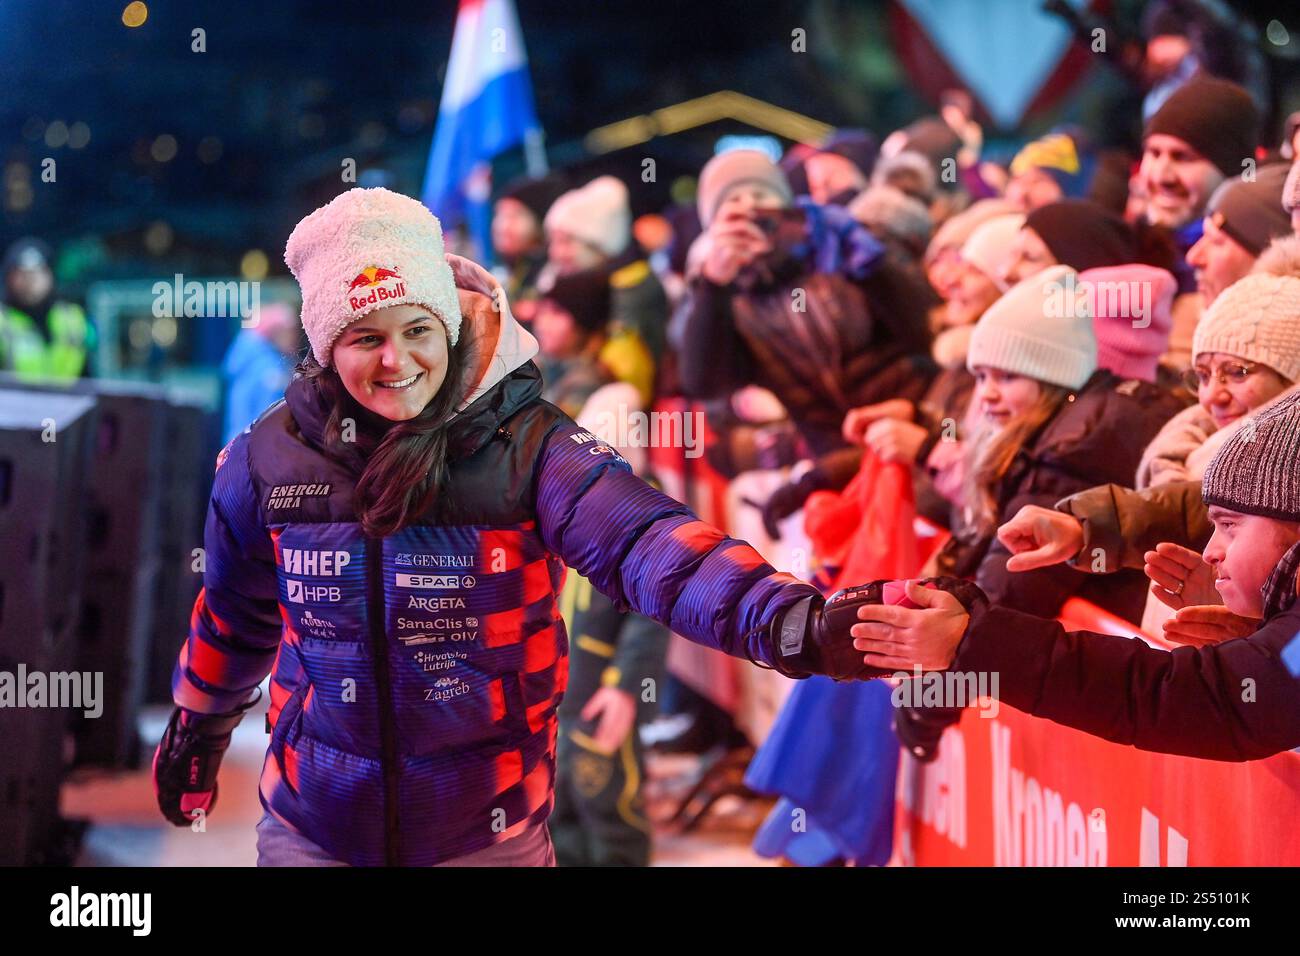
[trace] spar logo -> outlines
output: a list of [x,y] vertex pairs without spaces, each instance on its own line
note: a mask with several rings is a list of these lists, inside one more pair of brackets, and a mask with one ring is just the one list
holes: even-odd
[[358,310],[370,305],[400,298],[406,294],[405,284],[398,272],[394,270],[375,266],[370,266],[360,272],[351,282],[348,288],[348,302],[353,310]]

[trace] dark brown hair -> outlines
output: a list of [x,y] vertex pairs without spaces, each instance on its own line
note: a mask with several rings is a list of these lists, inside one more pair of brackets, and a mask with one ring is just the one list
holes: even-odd
[[467,330],[463,326],[458,343],[448,349],[448,364],[443,384],[417,417],[390,425],[367,456],[343,441],[344,420],[360,412],[362,421],[368,416],[378,419],[351,398],[334,367],[321,367],[309,350],[297,371],[315,383],[331,407],[324,434],[325,450],[338,460],[355,464],[360,457],[364,467],[355,487],[355,507],[366,536],[381,537],[394,533],[435,507],[445,513],[446,503],[438,498],[447,477],[448,420],[464,397],[464,378],[469,348]]

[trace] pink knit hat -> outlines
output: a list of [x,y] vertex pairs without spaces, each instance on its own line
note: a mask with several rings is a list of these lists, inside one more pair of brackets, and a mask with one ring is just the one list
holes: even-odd
[[1162,269],[1138,263],[1085,270],[1079,275],[1092,312],[1094,333],[1096,337],[1098,366],[1109,370],[1121,378],[1154,382],[1160,357],[1165,353],[1172,325],[1172,304],[1177,284],[1173,275]]
[[286,244],[285,261],[302,290],[302,324],[317,362],[328,367],[334,342],[349,325],[374,309],[406,304],[423,306],[444,323],[451,346],[457,343],[462,316],[452,272],[446,260],[440,223],[421,202],[382,188],[352,188],[309,215],[296,226]]

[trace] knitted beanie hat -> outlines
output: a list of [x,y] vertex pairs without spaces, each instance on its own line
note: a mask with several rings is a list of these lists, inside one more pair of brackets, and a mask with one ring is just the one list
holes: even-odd
[[1192,358],[1208,352],[1220,352],[1268,366],[1291,382],[1300,381],[1300,278],[1262,273],[1251,273],[1230,286],[1216,298],[1200,319],[1194,333]]
[[1289,168],[1286,164],[1274,163],[1259,168],[1256,177],[1249,181],[1236,176],[1225,181],[1213,193],[1206,206],[1206,216],[1253,256],[1257,256],[1276,238],[1291,234],[1290,214],[1283,206],[1283,188]]
[[564,193],[552,203],[544,221],[547,232],[554,230],[565,232],[590,245],[609,257],[617,256],[625,250],[631,240],[631,214],[627,187],[614,176],[601,176],[581,187]]
[[934,168],[926,157],[916,152],[904,151],[880,160],[872,175],[871,185],[887,185],[895,188],[927,207],[934,200],[937,183]]
[[1054,132],[1027,144],[1015,155],[1010,166],[1010,174],[1015,177],[1031,169],[1039,169],[1051,176],[1061,188],[1063,194],[1068,197],[1080,197],[1086,193],[1092,167],[1091,157],[1082,156],[1076,140],[1064,132]]
[[1165,354],[1172,326],[1172,304],[1178,282],[1169,271],[1142,264],[1127,264],[1084,271],[1079,277],[1092,311],[1094,332],[1097,342],[1097,364],[1121,378],[1154,382],[1160,358]]
[[457,343],[462,318],[454,277],[446,260],[440,223],[421,202],[382,188],[352,188],[298,222],[286,244],[284,259],[302,291],[302,324],[316,359],[323,366],[329,366],[333,344],[346,327],[374,309],[406,304],[423,306],[444,323],[451,346]]
[[1143,133],[1143,140],[1154,134],[1169,135],[1183,140],[1228,177],[1241,173],[1243,160],[1254,157],[1259,123],[1258,112],[1248,92],[1235,82],[1199,74],[1174,91],[1150,119]]
[[1296,391],[1243,421],[1210,461],[1202,477],[1202,498],[1207,506],[1218,506],[1238,512],[1288,521],[1300,521],[1300,391]]
[[857,195],[847,207],[850,214],[879,237],[892,236],[919,255],[924,251],[932,226],[928,210],[924,204],[892,186],[881,183],[871,186]]
[[1097,369],[1097,348],[1091,312],[1077,273],[1065,266],[1054,266],[1015,285],[984,312],[972,334],[967,359],[968,370],[984,366],[1031,377],[1039,381],[1074,389],[1080,388]]
[[781,169],[762,151],[751,149],[732,149],[714,156],[703,167],[699,176],[697,194],[697,209],[702,226],[708,227],[730,188],[747,182],[756,182],[766,186],[782,197],[782,205],[789,205],[794,200],[790,185]]
[[1138,255],[1137,239],[1132,227],[1121,218],[1095,203],[1087,200],[1070,199],[1047,204],[1029,213],[1024,225],[1038,235],[1057,261],[1079,271],[1120,265],[1134,262]]
[[541,223],[551,206],[569,187],[561,175],[553,173],[542,177],[533,177],[523,176],[511,181],[502,190],[497,199],[513,199],[524,205]]
[[871,176],[879,154],[879,142],[874,134],[864,129],[854,128],[837,128],[824,141],[820,151],[840,156],[852,162],[866,178]]
[[977,227],[963,245],[960,252],[961,258],[978,269],[1002,290],[1007,290],[1007,284],[1001,276],[1010,259],[1010,248],[1013,239],[1025,222],[1025,215],[1018,213],[994,217]]
[[611,307],[611,291],[608,271],[604,269],[591,269],[556,277],[550,288],[543,296],[569,313],[579,327],[588,333],[604,330],[609,320]]
[[967,208],[944,221],[935,233],[927,248],[926,260],[931,261],[946,249],[961,247],[975,230],[984,223],[996,217],[1019,212],[1018,207],[1009,201],[998,198],[977,200]]

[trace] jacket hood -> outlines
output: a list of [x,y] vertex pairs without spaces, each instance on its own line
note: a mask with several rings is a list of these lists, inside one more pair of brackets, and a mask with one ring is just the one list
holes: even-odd
[[[465,393],[450,424],[450,444],[454,455],[469,454],[492,436],[501,421],[541,392],[540,374],[531,361],[540,349],[536,340],[512,315],[502,285],[485,268],[463,257],[449,254],[445,257],[452,271],[463,318],[461,334],[468,344],[464,381]],[[323,447],[325,427],[332,408],[314,380],[299,376],[290,383],[284,397],[303,437],[318,447]],[[370,424],[382,429],[388,425],[376,416],[369,416]],[[367,414],[362,408],[358,419],[365,428]]]
[[465,380],[470,386],[458,409],[459,413],[514,371],[525,365],[538,354],[539,346],[535,338],[512,316],[503,286],[487,269],[463,257],[449,254],[445,257],[452,270],[464,322],[470,334],[471,347]]

